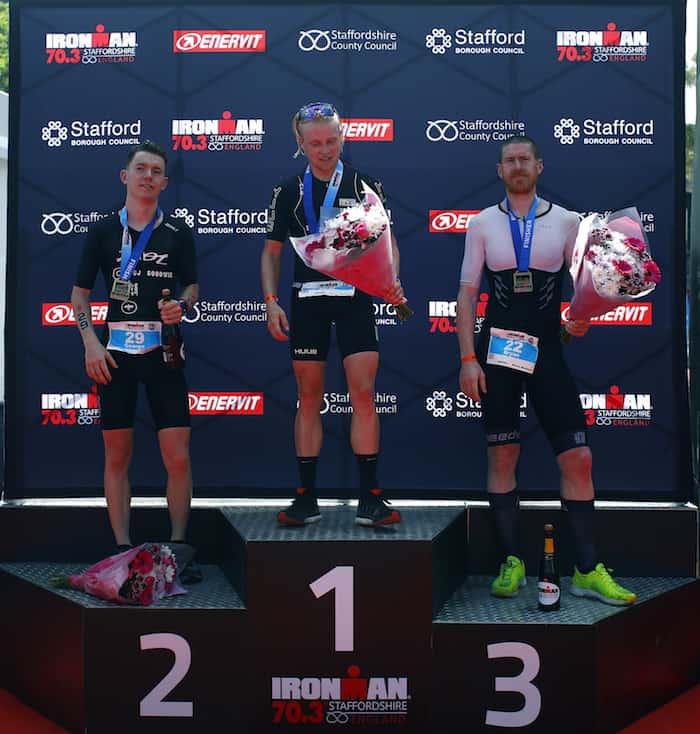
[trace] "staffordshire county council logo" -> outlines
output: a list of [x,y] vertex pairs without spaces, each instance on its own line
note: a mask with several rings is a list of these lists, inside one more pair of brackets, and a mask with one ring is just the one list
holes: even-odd
[[317,29],[312,29],[308,30],[301,30],[298,41],[298,45],[299,49],[306,52],[313,51],[327,51],[331,46],[331,39],[330,32]]
[[581,137],[580,126],[576,124],[572,118],[561,118],[559,123],[554,125],[554,136],[562,145],[572,145],[576,139]]
[[46,142],[49,147],[59,147],[68,137],[68,128],[63,125],[61,121],[54,120],[48,122],[46,126],[42,127],[42,140]]
[[431,413],[434,418],[443,418],[447,417],[448,412],[451,412],[453,407],[453,399],[447,396],[446,391],[433,391],[432,396],[426,397],[426,410]]
[[42,233],[49,236],[54,235],[70,235],[74,230],[74,224],[71,215],[63,212],[55,212],[42,215],[41,229]]
[[426,37],[426,47],[431,49],[432,53],[438,55],[436,54],[444,55],[447,49],[452,47],[452,36],[443,28],[434,28]]
[[452,142],[456,140],[459,134],[457,121],[441,119],[442,120],[427,121],[426,134],[427,139],[432,142],[437,142],[441,141],[448,142]]

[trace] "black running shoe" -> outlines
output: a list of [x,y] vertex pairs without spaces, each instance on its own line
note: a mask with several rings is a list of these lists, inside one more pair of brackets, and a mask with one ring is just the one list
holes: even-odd
[[277,519],[279,524],[287,526],[299,526],[314,523],[320,521],[321,517],[316,497],[302,488],[296,490],[297,495],[290,506],[278,513]]
[[373,489],[370,494],[360,499],[355,520],[356,525],[374,527],[399,523],[401,522],[401,517],[398,511],[390,509],[388,500],[383,499],[381,489]]

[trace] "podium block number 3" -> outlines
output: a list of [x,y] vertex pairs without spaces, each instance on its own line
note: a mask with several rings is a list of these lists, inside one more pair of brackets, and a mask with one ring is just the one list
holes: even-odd
[[311,590],[317,599],[334,590],[335,628],[335,652],[354,652],[354,568],[350,566],[336,566],[330,571],[320,577],[309,585]]
[[541,694],[539,690],[532,682],[538,674],[540,669],[540,658],[536,649],[529,644],[517,642],[505,642],[487,645],[488,659],[513,658],[520,660],[523,664],[523,669],[519,675],[511,677],[495,677],[495,692],[515,692],[523,695],[524,703],[522,708],[516,711],[501,711],[487,710],[485,723],[491,727],[518,728],[527,726],[535,721],[539,716],[541,709]]

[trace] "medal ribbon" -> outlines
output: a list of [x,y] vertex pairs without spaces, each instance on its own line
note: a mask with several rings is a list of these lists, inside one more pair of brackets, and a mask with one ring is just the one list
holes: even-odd
[[526,217],[522,234],[520,230],[520,221],[511,208],[509,199],[506,199],[513,244],[515,252],[517,264],[517,271],[522,272],[528,271],[529,267],[534,230],[536,210],[540,199],[536,196]]
[[[307,166],[304,176],[303,189],[303,201],[307,224],[310,234],[316,234],[319,230],[319,223],[314,210],[312,192],[312,176],[310,166]],[[334,173],[329,182],[323,204],[323,207],[332,207],[341,183],[343,174],[343,162],[339,160]]]
[[156,223],[162,214],[161,209],[158,208],[152,221],[141,231],[135,247],[132,246],[132,241],[128,226],[128,220],[126,207],[123,207],[119,213],[120,220],[123,230],[122,237],[121,256],[120,279],[126,281],[130,281],[134,270],[144,251],[149,241]]

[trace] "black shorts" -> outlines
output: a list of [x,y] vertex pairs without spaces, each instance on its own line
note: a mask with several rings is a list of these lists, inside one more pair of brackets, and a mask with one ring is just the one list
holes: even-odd
[[160,347],[143,355],[131,355],[113,350],[109,352],[118,364],[118,369],[108,366],[113,379],[108,385],[98,385],[100,400],[102,430],[108,430],[133,428],[139,382],[144,384],[151,411],[157,430],[173,427],[190,427],[188,391],[183,369],[171,369],[164,364]]
[[561,345],[558,340],[541,341],[537,364],[532,375],[507,368],[486,363],[489,329],[486,328],[479,342],[477,356],[486,376],[487,393],[483,396],[482,401],[488,445],[493,446],[520,443],[520,422],[521,394],[525,390],[555,454],[574,448],[587,445],[586,425],[577,387],[564,360]]
[[357,290],[352,297],[336,296],[319,296],[299,298],[299,290],[293,287],[290,312],[290,347],[292,360],[323,361],[327,359],[330,342],[331,325],[335,324],[339,349],[343,358],[351,354],[368,351],[378,351],[378,334],[374,316],[374,307],[371,297],[365,293]]

